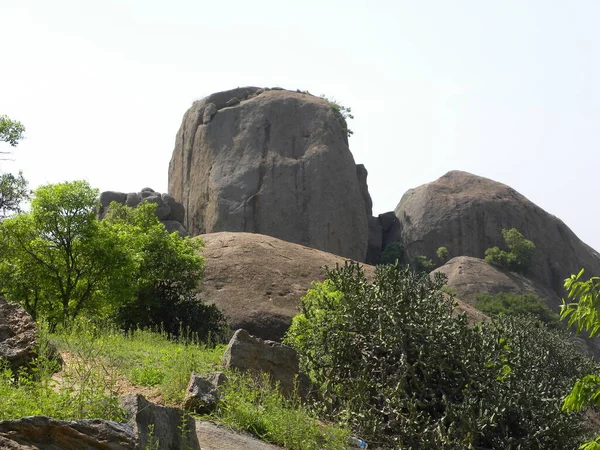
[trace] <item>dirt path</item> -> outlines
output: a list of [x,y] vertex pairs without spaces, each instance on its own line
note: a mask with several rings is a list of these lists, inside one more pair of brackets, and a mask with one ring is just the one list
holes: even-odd
[[202,450],[282,450],[281,448],[264,442],[248,434],[232,431],[224,426],[205,421],[196,420],[196,430],[199,442]]

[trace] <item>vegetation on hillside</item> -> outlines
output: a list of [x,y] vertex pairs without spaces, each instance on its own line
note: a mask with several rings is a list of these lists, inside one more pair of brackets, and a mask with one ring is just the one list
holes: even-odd
[[487,249],[485,253],[485,261],[489,263],[520,274],[524,274],[529,270],[533,253],[535,249],[534,243],[526,239],[516,228],[510,229],[503,229],[502,234],[509,251],[502,250],[497,246]]
[[476,296],[477,301],[476,308],[490,316],[497,316],[501,314],[510,316],[525,315],[533,315],[550,327],[554,328],[560,326],[560,317],[546,306],[545,301],[533,294],[513,294],[504,292],[492,295],[487,293],[481,293]]
[[10,300],[21,304],[35,319],[44,318],[53,330],[59,325],[68,328],[76,318],[83,315],[97,319],[110,319],[127,330],[139,327],[163,327],[168,333],[177,334],[181,328],[200,334],[203,338],[222,336],[225,319],[215,307],[205,305],[196,298],[196,289],[203,273],[203,259],[199,254],[202,244],[199,239],[181,238],[175,233],[169,234],[153,213],[156,205],[149,203],[132,208],[114,203],[106,219],[98,222],[95,213],[98,191],[84,181],[75,181],[43,186],[35,190],[31,203],[31,210],[6,219],[0,224],[0,246],[3,255],[0,261],[0,291]]
[[[568,319],[568,327],[575,325],[578,332],[586,331],[592,337],[597,336],[600,329],[600,277],[592,277],[587,280],[583,281],[584,268],[576,275],[572,275],[565,281],[564,286],[568,293],[569,304],[564,299],[561,311],[561,319]],[[564,399],[563,410],[568,412],[577,411],[582,411],[589,408],[600,408],[600,377],[598,368],[596,370],[578,378],[572,389],[571,393]],[[581,450],[600,450],[600,435],[587,442],[580,447]]]
[[584,432],[580,416],[560,411],[560,404],[573,380],[594,367],[593,363],[582,355],[567,334],[547,329],[544,324],[532,318],[502,316],[490,323],[469,327],[465,316],[454,317],[454,303],[439,291],[445,281],[438,275],[432,280],[426,275],[392,265],[377,267],[373,283],[366,280],[363,270],[355,263],[329,271],[327,280],[314,286],[303,299],[301,314],[295,318],[285,341],[299,351],[303,368],[318,388],[316,407],[329,419],[347,423],[371,444],[406,448],[571,449],[581,441]]

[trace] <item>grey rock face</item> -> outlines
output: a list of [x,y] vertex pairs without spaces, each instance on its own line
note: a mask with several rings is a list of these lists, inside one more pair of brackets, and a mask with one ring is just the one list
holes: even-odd
[[525,294],[533,294],[545,300],[548,307],[557,311],[560,300],[555,292],[547,287],[538,284],[520,275],[507,272],[487,263],[483,259],[465,256],[460,256],[451,259],[442,266],[434,270],[431,275],[440,272],[445,274],[447,278],[447,286],[455,291],[458,298],[472,305],[477,304],[476,295],[482,293],[493,295],[500,293],[507,293],[520,295]]
[[100,194],[99,200],[100,204],[104,207],[108,207],[112,201],[119,203],[124,203],[127,199],[127,194],[119,192],[109,191],[105,191]]
[[331,108],[325,100],[306,94],[282,90],[262,90],[250,87],[213,94],[195,103],[185,114],[177,138],[169,169],[169,193],[185,206],[187,214],[185,225],[192,235],[225,231],[241,231],[264,234],[357,260],[364,261],[367,252],[368,226],[365,204],[352,155],[348,148],[347,137]]
[[153,203],[157,205],[156,210],[156,217],[164,224],[167,231],[172,232],[177,231],[183,237],[188,236],[188,232],[182,224],[185,216],[185,210],[182,204],[176,201],[172,196],[155,192],[152,188],[146,187],[139,192],[129,193],[123,193],[111,191],[101,192],[100,199],[101,206],[97,212],[100,219],[104,218],[107,212],[109,204],[113,201],[131,207],[135,207],[143,203]]
[[461,255],[483,258],[486,249],[495,246],[505,248],[502,229],[516,228],[536,245],[531,267],[527,277],[551,289],[560,297],[564,296],[563,279],[585,267],[587,275],[600,275],[600,255],[584,243],[559,219],[548,213],[508,186],[491,180],[464,172],[452,171],[435,181],[406,192],[395,210],[395,214],[400,224],[396,238],[404,243],[405,252],[409,258],[422,254],[435,260],[436,250],[442,246],[447,247],[450,255]]
[[148,448],[152,445],[158,445],[158,448],[166,450],[177,450],[181,449],[200,450],[200,445],[196,436],[194,419],[183,411],[176,408],[161,406],[150,402],[139,394],[132,394],[121,398],[121,406],[126,410],[130,424],[141,448]]
[[20,367],[28,365],[35,357],[37,327],[30,315],[19,305],[9,303],[0,296],[0,359],[7,361],[13,373],[16,373]]
[[300,395],[305,395],[308,389],[308,380],[299,370],[299,362],[297,352],[290,347],[276,342],[263,340],[250,335],[244,329],[238,329],[230,341],[223,357],[223,363],[224,367],[257,374],[262,372],[269,374],[273,382],[279,382],[281,391],[285,395],[289,395],[294,391],[296,377],[298,380]]
[[[558,313],[560,309],[561,300],[555,291],[543,285],[518,274],[510,273],[487,263],[483,259],[465,256],[460,256],[451,259],[442,266],[432,271],[431,276],[438,272],[445,274],[447,278],[447,287],[451,289],[456,293],[456,297],[466,303],[475,306],[477,301],[476,296],[481,293],[493,295],[500,293],[506,293],[519,295],[532,294],[544,300],[548,307]],[[598,358],[600,357],[600,338],[588,338],[580,336],[580,341],[585,352]]]
[[184,402],[184,408],[188,411],[193,411],[200,414],[210,414],[215,410],[221,398],[221,394],[218,387],[225,382],[226,376],[221,372],[217,372],[208,376],[201,376],[196,373],[192,373],[186,391],[186,396]]
[[0,448],[14,450],[29,450],[33,449],[52,450],[61,450],[65,449],[78,450],[131,450],[135,448],[136,439],[131,426],[110,421],[96,420],[63,421],[41,416],[33,416],[15,420],[0,421]]

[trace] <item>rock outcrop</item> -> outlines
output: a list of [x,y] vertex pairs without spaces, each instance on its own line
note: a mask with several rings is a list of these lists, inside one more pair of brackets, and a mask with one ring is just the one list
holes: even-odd
[[211,414],[216,408],[222,396],[218,388],[226,381],[226,375],[222,372],[216,372],[203,376],[193,372],[190,378],[186,391],[186,395],[184,401],[184,410],[191,411],[200,414]]
[[169,168],[169,193],[186,207],[185,226],[192,235],[225,231],[260,233],[364,262],[367,252],[369,226],[365,201],[353,157],[349,150],[346,134],[336,114],[326,100],[309,94],[278,89],[264,89],[249,87],[214,94],[194,103],[184,116],[176,141]]
[[136,437],[137,448],[158,448],[166,450],[177,450],[181,449],[200,450],[200,445],[195,430],[195,422],[193,418],[180,409],[162,406],[148,401],[141,394],[131,394],[121,398],[121,407],[127,412],[128,423]]
[[130,207],[134,207],[144,203],[153,203],[157,205],[156,210],[157,218],[164,224],[167,231],[171,233],[177,231],[182,237],[189,235],[183,224],[185,217],[185,210],[183,205],[168,194],[156,192],[151,188],[147,187],[138,192],[126,193],[111,191],[106,191],[101,193],[99,199],[100,206],[97,212],[100,219],[104,217],[107,211],[109,206],[113,201]]
[[227,368],[258,375],[265,373],[269,375],[271,382],[279,384],[279,389],[283,395],[290,396],[296,391],[303,397],[307,395],[309,387],[308,378],[299,371],[299,358],[296,351],[292,348],[283,344],[251,336],[247,331],[240,329],[233,335],[223,356],[223,365]]
[[[506,293],[519,295],[532,294],[544,300],[547,306],[555,312],[559,312],[562,301],[555,291],[543,285],[518,274],[510,273],[492,265],[478,258],[462,256],[453,258],[445,264],[433,271],[432,275],[439,272],[445,274],[447,278],[447,287],[453,291],[457,299],[469,305],[475,305],[477,302],[476,295],[482,293],[493,295],[500,293]],[[588,338],[582,335],[577,337],[582,349],[588,354],[600,359],[600,337]]]
[[136,439],[130,426],[115,422],[95,419],[91,420],[67,421],[58,420],[42,416],[34,416],[13,420],[0,421],[0,448],[11,450],[30,450],[34,449],[51,450],[61,450],[65,449],[80,450],[133,450],[136,446]]
[[[334,269],[336,264],[343,265],[346,261],[338,256],[259,234],[222,232],[200,236],[206,244],[202,253],[205,258],[205,274],[200,286],[202,299],[208,303],[214,303],[227,316],[230,327],[235,330],[243,327],[251,334],[264,339],[277,341],[281,339],[289,327],[292,319],[298,313],[302,298],[311,287],[313,281],[323,281],[325,277],[324,265]],[[465,311],[473,321],[479,321],[477,312],[467,305],[459,303],[458,311]],[[373,278],[374,266],[363,265],[367,276]]]
[[492,246],[506,247],[502,235],[502,228],[516,228],[528,239],[534,242],[536,246],[530,270],[527,277],[553,290],[559,297],[564,295],[563,280],[584,267],[588,275],[600,275],[600,255],[582,241],[559,219],[548,213],[508,186],[482,177],[459,171],[451,171],[437,180],[406,192],[395,210],[399,225],[395,225],[396,239],[403,242],[408,258],[421,254],[435,260],[437,249],[442,246],[447,248],[450,256],[468,256],[483,258],[486,250]]
[[32,318],[21,306],[7,302],[4,298],[0,297],[0,360],[6,361],[13,373],[16,373],[20,367],[26,366],[36,357],[36,335],[37,327]]
[[538,284],[520,275],[507,272],[487,263],[482,259],[466,256],[454,257],[442,266],[434,270],[432,274],[439,272],[445,274],[447,278],[447,287],[454,291],[459,299],[471,305],[475,305],[477,301],[476,296],[481,293],[486,293],[493,295],[500,293],[507,293],[520,295],[527,294],[532,294],[544,299],[548,307],[557,312],[559,308],[560,299],[554,291],[544,286]]

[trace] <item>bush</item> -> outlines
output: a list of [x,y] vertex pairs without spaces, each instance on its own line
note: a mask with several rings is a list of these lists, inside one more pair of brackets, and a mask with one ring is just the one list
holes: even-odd
[[169,234],[155,216],[155,204],[148,203],[132,208],[112,202],[107,216],[103,222],[120,235],[126,236],[126,246],[136,262],[132,284],[135,288],[133,296],[119,307],[116,317],[117,324],[128,330],[136,328],[145,328],[161,329],[174,336],[178,336],[183,331],[193,334],[205,342],[210,339],[214,343],[223,341],[226,333],[226,321],[224,316],[216,306],[204,304],[197,296],[197,287],[202,278],[204,269],[204,259],[198,254],[204,245],[200,239],[182,238],[176,233]]
[[347,120],[355,118],[351,113],[351,108],[345,106],[341,104],[335,100],[329,98],[324,95],[320,97],[327,101],[335,115],[343,130],[349,138],[353,134],[352,130],[348,128]]
[[436,252],[437,258],[443,261],[445,261],[448,257],[448,255],[449,253],[447,248],[442,246],[441,248],[440,246]]
[[422,273],[428,273],[435,269],[435,263],[430,259],[423,255],[416,255],[413,259],[411,265],[412,269],[417,272]]
[[519,315],[533,315],[546,324],[553,328],[560,326],[560,320],[559,315],[551,311],[546,305],[544,300],[533,294],[522,294],[500,293],[493,295],[486,293],[481,293],[476,296],[477,299],[476,308],[490,316],[497,316],[501,314],[512,316]]
[[380,259],[380,264],[391,264],[402,263],[404,256],[404,248],[402,242],[392,242],[385,246]]
[[485,255],[485,261],[487,262],[520,274],[525,274],[530,266],[533,253],[535,246],[533,242],[526,239],[515,227],[511,229],[503,229],[502,232],[503,237],[509,249],[508,253],[498,247],[493,247],[486,250]]
[[578,443],[582,433],[579,417],[560,412],[560,402],[572,379],[590,367],[591,363],[578,353],[577,348],[566,335],[548,331],[544,325],[532,319],[502,317],[493,323],[469,327],[465,316],[453,316],[454,302],[439,291],[445,282],[440,273],[431,280],[428,275],[390,265],[377,267],[373,283],[368,282],[361,267],[353,263],[327,272],[327,280],[314,286],[302,300],[302,313],[294,319],[285,341],[299,352],[302,367],[318,388],[316,406],[327,418],[346,422],[371,444],[401,448],[486,448],[571,449]]

